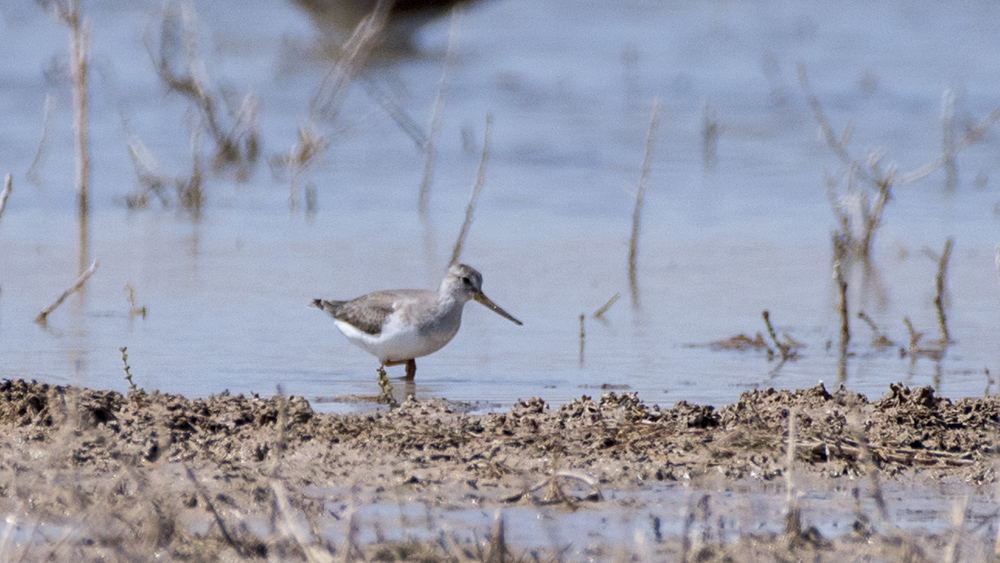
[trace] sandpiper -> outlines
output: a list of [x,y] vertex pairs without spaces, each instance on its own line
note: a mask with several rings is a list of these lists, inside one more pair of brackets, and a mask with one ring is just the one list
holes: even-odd
[[522,323],[490,300],[482,291],[482,276],[476,269],[463,264],[458,264],[450,267],[438,290],[387,290],[370,293],[349,301],[313,300],[310,306],[321,309],[334,317],[336,325],[349,341],[379,358],[383,367],[406,364],[405,379],[412,380],[416,372],[416,358],[428,355],[442,348],[452,339],[460,328],[462,311],[468,301],[475,300],[518,325]]

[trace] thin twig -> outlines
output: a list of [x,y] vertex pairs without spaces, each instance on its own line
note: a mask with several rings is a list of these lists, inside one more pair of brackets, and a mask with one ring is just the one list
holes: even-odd
[[787,543],[791,544],[797,540],[802,534],[801,512],[798,503],[797,494],[793,477],[793,471],[796,448],[796,421],[797,411],[793,409],[788,412],[788,436],[786,442],[786,448],[784,478],[786,491],[785,531]]
[[834,263],[833,268],[833,275],[838,291],[838,311],[840,319],[840,354],[842,358],[847,356],[849,341],[850,343],[850,332],[848,302],[848,284],[843,275],[842,264],[841,260],[837,259]]
[[480,164],[477,175],[477,179],[468,205],[467,205],[465,218],[455,245],[449,266],[458,263],[462,248],[472,221],[474,213],[484,182],[486,169],[489,159],[491,140],[491,134],[493,117],[491,113],[487,115],[484,142]]
[[307,531],[295,521],[287,491],[282,483],[278,480],[272,480],[271,486],[274,493],[278,511],[281,517],[280,527],[282,531],[291,536],[299,546],[309,563],[333,563],[335,560],[331,554],[320,549]]
[[640,223],[645,193],[651,168],[651,163],[654,150],[655,138],[660,118],[661,104],[659,98],[654,99],[647,138],[646,149],[633,215],[633,220],[628,259],[628,271],[633,309],[638,307],[637,259],[638,249],[638,239],[640,232]]
[[935,277],[936,293],[934,300],[939,328],[941,333],[940,341],[942,348],[946,346],[951,342],[945,311],[945,300],[946,286],[945,282],[948,264],[953,246],[953,238],[949,237],[946,242],[944,250],[938,262],[938,271]]
[[942,124],[942,157],[946,174],[946,179],[945,186],[948,191],[953,191],[957,185],[958,177],[957,167],[955,159],[954,119],[955,113],[955,95],[953,89],[946,89],[942,96],[941,114]]
[[506,544],[505,529],[505,520],[499,508],[495,513],[494,525],[490,538],[490,544],[489,553],[486,559],[489,563],[505,563],[508,559],[508,549]]
[[36,317],[35,322],[44,325],[47,321],[47,316],[53,311],[70,295],[82,289],[83,285],[96,270],[98,266],[98,262],[94,261],[87,270],[82,273],[72,286],[68,289],[52,304],[46,308]]
[[86,209],[89,190],[90,166],[88,111],[88,70],[90,39],[89,23],[85,20],[81,21],[80,0],[72,0],[71,17],[68,22],[71,32],[71,73],[73,85],[72,97],[74,114],[73,125],[75,136],[76,168],[76,187],[81,209]]
[[50,93],[46,93],[45,100],[43,106],[43,126],[42,135],[34,158],[25,175],[30,184],[37,186],[40,182],[38,172],[42,167],[46,157],[49,141],[53,110],[55,103],[55,97]]
[[[201,121],[216,143],[214,165],[254,163],[259,153],[259,143],[257,133],[257,100],[251,93],[244,97],[238,110],[228,97],[217,95],[211,91],[207,74],[198,53],[196,16],[193,5],[176,2],[168,2],[161,26],[158,54],[148,33],[145,41],[148,54],[162,82],[172,91],[187,97],[198,109],[202,117]],[[224,121],[219,108],[225,106],[229,115],[228,123]],[[179,70],[176,60],[182,56],[185,68]]]
[[952,536],[947,545],[945,559],[946,563],[955,563],[960,560],[960,540],[962,536],[962,529],[965,522],[970,497],[967,493],[961,500],[956,499],[952,507]]
[[246,555],[241,547],[235,540],[230,533],[224,521],[212,502],[204,488],[198,480],[191,468],[185,464],[184,466],[189,479],[194,485],[198,493],[202,498],[206,505],[207,510],[213,515],[214,519],[227,543],[235,550],[241,559],[245,559]]
[[620,297],[620,293],[617,293],[609,299],[604,305],[593,314],[593,318],[600,320],[604,320],[603,316],[610,308]]
[[424,175],[419,192],[418,211],[422,219],[427,220],[429,212],[429,196],[432,183],[437,149],[436,145],[440,132],[444,109],[446,103],[449,84],[449,72],[455,61],[455,45],[457,41],[460,19],[460,12],[453,8],[451,18],[448,41],[437,94],[433,106],[429,136],[425,146],[426,156]]
[[585,322],[586,314],[579,314],[579,363],[580,367],[584,367],[585,337]]
[[134,289],[130,283],[126,283],[124,288],[127,294],[127,299],[129,306],[129,311],[130,319],[136,316],[146,317],[147,309],[145,306],[137,307],[135,303],[134,293]]
[[922,334],[915,331],[911,321],[908,316],[905,316],[903,321],[908,331],[909,337],[909,350],[912,355],[919,347],[919,341]]
[[342,104],[355,73],[364,65],[365,59],[374,47],[377,39],[381,34],[392,3],[386,0],[378,0],[372,12],[358,23],[351,35],[341,48],[341,55],[325,77],[310,102],[310,116],[333,123],[337,119]]
[[359,84],[365,91],[389,116],[407,136],[409,136],[419,150],[425,150],[427,143],[427,136],[420,127],[409,115],[403,107],[390,96],[381,91],[370,77],[362,75]]
[[[856,172],[864,180],[874,185],[890,180],[888,184],[906,185],[923,178],[945,165],[964,149],[980,141],[992,125],[1000,119],[1000,107],[995,108],[985,119],[968,129],[960,141],[947,143],[951,150],[946,149],[940,158],[925,164],[909,172],[899,174],[892,178],[885,174],[876,166],[864,166],[847,151],[846,144],[849,139],[849,126],[843,138],[838,139],[823,111],[821,103],[809,84],[805,64],[800,62],[798,66],[799,80],[825,139],[830,147],[846,166],[856,168]],[[871,175],[863,170],[871,167]]]
[[768,333],[772,341],[778,349],[781,355],[782,362],[788,359],[792,356],[790,344],[785,343],[781,343],[778,339],[775,331],[771,322],[768,309],[761,312]]
[[897,346],[897,344],[884,334],[880,330],[871,318],[863,311],[859,311],[857,317],[867,324],[873,332],[874,334],[871,345],[879,347]]

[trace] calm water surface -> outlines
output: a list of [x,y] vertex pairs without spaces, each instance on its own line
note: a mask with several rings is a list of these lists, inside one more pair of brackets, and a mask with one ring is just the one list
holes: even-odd
[[[80,249],[75,209],[69,84],[65,78],[67,32],[33,4],[0,6],[0,171],[13,173],[15,190],[0,226],[0,376],[127,390],[119,349],[127,345],[134,380],[142,387],[198,397],[220,392],[272,394],[278,385],[328,411],[370,408],[330,398],[376,394],[375,360],[340,336],[329,318],[306,306],[312,298],[350,298],[378,288],[437,286],[460,228],[478,169],[487,113],[493,115],[492,143],[483,191],[461,259],[483,272],[486,294],[526,324],[520,328],[473,303],[467,307],[461,332],[446,349],[420,360],[416,386],[397,385],[397,392],[472,402],[480,409],[505,408],[518,399],[538,395],[554,405],[610,385],[664,406],[679,400],[718,404],[734,401],[743,390],[765,387],[796,388],[838,381],[836,290],[831,278],[831,231],[837,227],[825,184],[841,164],[822,141],[797,79],[796,64],[802,60],[836,130],[855,126],[850,147],[859,159],[876,149],[905,172],[940,156],[942,93],[953,91],[958,134],[1000,105],[1000,6],[972,0],[945,7],[937,3],[747,2],[695,3],[486,0],[458,18],[427,222],[416,211],[426,156],[369,92],[378,91],[424,131],[428,130],[451,27],[447,17],[420,30],[412,54],[381,63],[348,91],[337,123],[316,126],[331,145],[303,181],[316,186],[316,212],[289,211],[289,184],[260,161],[243,183],[226,174],[205,175],[206,204],[199,217],[159,205],[129,211],[122,200],[138,186],[127,148],[129,135],[140,137],[169,177],[191,173],[190,128],[198,118],[183,98],[167,93],[152,68],[143,42],[163,11],[159,3],[84,4],[92,29],[91,111],[93,175],[86,259],[101,262],[86,290],[55,311],[44,328],[32,319],[76,279]],[[949,324],[954,342],[941,360],[907,358],[868,345],[872,332],[855,318],[845,384],[876,397],[893,381],[935,386],[948,397],[982,395],[1000,370],[1000,291],[994,253],[999,239],[996,132],[958,156],[958,184],[947,190],[943,170],[894,191],[875,243],[875,275],[850,274],[851,308],[866,311],[896,342],[908,342],[904,316],[931,341],[938,339],[933,299],[936,259],[949,236],[956,240],[947,279]],[[213,88],[258,96],[263,160],[289,150],[331,63],[314,54],[319,29],[292,3],[250,2],[238,12],[222,1],[197,3],[200,51]],[[631,303],[626,267],[631,223],[654,96],[663,107],[642,217],[637,306]],[[760,352],[713,352],[708,342],[765,330],[759,314],[768,309],[778,330],[807,345],[796,360],[779,365]],[[714,170],[703,164],[702,120],[709,103],[721,128]],[[45,94],[54,96],[46,149],[33,184],[26,177],[43,135]],[[149,315],[130,319],[124,288],[128,283]],[[601,322],[589,316],[616,294],[623,295]],[[580,359],[579,314],[587,314],[583,363]],[[210,159],[211,141],[202,135],[201,152]]]

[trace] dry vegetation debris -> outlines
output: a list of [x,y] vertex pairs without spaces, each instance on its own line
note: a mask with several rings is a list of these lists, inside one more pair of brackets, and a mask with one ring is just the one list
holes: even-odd
[[[512,503],[563,504],[575,510],[602,501],[601,489],[627,492],[654,480],[775,480],[784,475],[788,417],[795,412],[795,473],[807,479],[864,478],[873,472],[885,479],[955,478],[976,481],[995,480],[995,429],[1000,417],[1000,403],[994,398],[953,400],[937,397],[930,388],[909,389],[894,384],[887,395],[875,401],[843,389],[831,393],[821,385],[801,391],[762,390],[744,393],[738,402],[717,409],[680,401],[669,410],[643,404],[634,393],[606,393],[596,400],[585,396],[554,409],[538,398],[520,401],[507,412],[473,415],[444,400],[404,401],[398,408],[363,414],[317,414],[302,397],[247,397],[224,394],[200,400],[143,391],[121,393],[6,380],[0,384],[0,450],[0,504],[22,516],[20,521],[69,523],[63,540],[39,536],[22,548],[33,554],[108,556],[113,560],[157,552],[178,560],[200,560],[199,553],[236,553],[243,558],[311,559],[306,552],[364,559],[422,553],[436,560],[487,560],[489,543],[416,545],[336,545],[318,531],[317,520],[331,517],[331,506],[350,507],[362,490],[369,502],[398,503],[400,491],[452,505],[506,506]],[[739,542],[755,541],[761,557],[770,557],[784,539],[747,536]],[[844,540],[808,542],[807,530],[796,536],[813,550],[839,549]],[[726,560],[738,546],[717,544],[708,560]],[[308,490],[317,487],[335,491],[324,497]],[[669,540],[656,549],[683,549]]]

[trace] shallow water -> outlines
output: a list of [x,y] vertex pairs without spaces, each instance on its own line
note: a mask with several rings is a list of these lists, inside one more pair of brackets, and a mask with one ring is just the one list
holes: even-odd
[[[312,298],[349,298],[383,287],[435,287],[450,256],[476,178],[487,113],[494,115],[490,156],[482,194],[461,259],[482,271],[487,295],[526,324],[519,328],[475,304],[468,306],[459,336],[442,351],[421,360],[415,386],[396,385],[397,393],[470,402],[478,409],[502,408],[535,395],[555,404],[610,387],[635,391],[648,403],[731,403],[743,390],[764,387],[797,388],[840,380],[830,234],[836,225],[824,181],[840,164],[821,138],[796,76],[796,64],[802,60],[836,130],[855,125],[851,148],[859,159],[878,147],[905,172],[941,154],[941,92],[954,89],[959,132],[1000,105],[993,93],[1000,74],[1000,6],[975,0],[947,8],[931,2],[897,5],[722,2],[707,4],[486,1],[467,10],[458,22],[427,223],[415,208],[426,156],[361,86],[349,90],[338,123],[320,127],[331,146],[303,181],[317,186],[316,213],[289,212],[288,185],[260,161],[243,184],[225,174],[205,176],[206,205],[199,217],[169,209],[128,210],[121,201],[138,184],[127,151],[129,131],[142,138],[167,176],[184,176],[192,169],[188,124],[196,118],[185,100],[165,92],[146,55],[143,39],[158,17],[159,5],[85,6],[93,32],[91,108],[93,176],[86,256],[81,260],[74,198],[69,86],[57,70],[65,66],[66,31],[33,5],[0,6],[0,116],[0,167],[13,173],[15,191],[0,222],[0,376],[127,390],[119,348],[126,345],[136,384],[195,397],[221,392],[304,395],[321,410],[354,410],[370,404],[332,399],[376,394],[375,360],[340,336],[329,318],[306,306]],[[997,136],[993,133],[958,157],[958,185],[948,190],[943,170],[894,191],[875,243],[876,278],[851,272],[851,309],[866,311],[894,341],[906,344],[905,315],[931,341],[938,339],[933,299],[937,263],[923,251],[941,252],[948,236],[956,240],[947,278],[949,327],[954,341],[940,362],[870,347],[870,330],[856,319],[843,381],[852,388],[877,397],[894,381],[935,386],[947,397],[982,395],[1000,368],[1000,292],[994,254],[998,239]],[[252,1],[236,13],[224,3],[199,3],[200,46],[212,84],[258,95],[263,155],[267,157],[289,150],[330,63],[311,55],[318,31],[296,5]],[[450,27],[447,18],[419,31],[415,53],[379,65],[366,80],[426,131],[437,91]],[[638,267],[639,305],[632,307],[626,267],[631,223],[654,96],[663,106],[643,212]],[[763,309],[769,310],[778,331],[808,345],[780,367],[761,352],[713,352],[706,343],[763,330]],[[75,280],[80,261],[101,263],[84,294],[72,297],[41,327],[31,320]],[[706,102],[721,126],[715,169],[703,164],[701,128]],[[46,150],[34,185],[25,179],[42,135],[45,93],[55,97]],[[149,315],[130,319],[123,287],[128,283]],[[616,294],[622,294],[601,322],[589,316]],[[583,363],[580,359],[579,316],[588,313]],[[202,151],[208,160],[211,142],[203,135]]]
[[[349,517],[357,528],[355,538],[359,543],[419,541],[436,541],[443,530],[463,536],[478,530],[481,539],[492,530],[496,517],[503,517],[506,541],[517,550],[559,548],[572,561],[592,552],[610,560],[606,549],[640,553],[667,538],[687,538],[695,543],[734,543],[751,535],[784,534],[788,502],[784,487],[741,482],[718,490],[656,483],[639,492],[602,491],[601,502],[582,502],[572,508],[560,503],[549,505],[512,505],[501,509],[444,505],[401,492],[398,505],[372,504],[358,507],[356,498],[344,502],[344,495],[316,489],[310,496],[326,500],[327,519],[321,533],[332,538],[346,537]],[[963,540],[974,553],[993,544],[995,534],[990,525],[995,517],[996,504],[991,495],[962,483],[949,482],[934,486],[908,485],[888,482],[881,491],[887,508],[884,521],[869,491],[862,484],[858,503],[853,496],[854,483],[815,489],[797,495],[803,529],[814,527],[827,540],[851,535],[860,515],[882,533],[920,536],[955,533],[955,513],[959,514]],[[582,497],[591,491],[566,490],[566,494]]]

